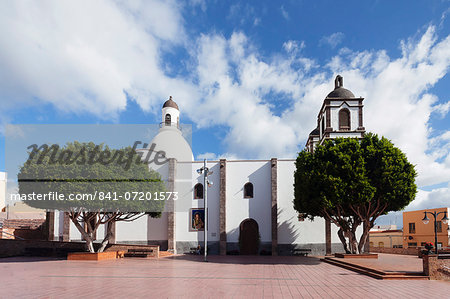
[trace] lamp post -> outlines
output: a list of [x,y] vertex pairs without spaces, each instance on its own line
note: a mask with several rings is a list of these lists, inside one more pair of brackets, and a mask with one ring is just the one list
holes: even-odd
[[441,219],[442,223],[447,224],[447,223],[449,219],[447,216],[447,211],[439,212],[435,212],[437,211],[431,212],[425,211],[424,213],[425,215],[423,219],[422,220],[424,224],[428,224],[429,223],[429,219],[427,216],[427,214],[429,214],[433,215],[434,219],[434,227],[435,245],[435,254],[438,254],[437,242],[437,219],[438,215],[443,214],[444,214],[443,218]]
[[208,221],[207,202],[207,190],[208,186],[210,186],[214,184],[208,180],[208,176],[212,174],[214,172],[209,170],[209,168],[205,165],[207,165],[207,161],[208,160],[204,159],[204,164],[202,168],[198,169],[197,170],[198,175],[203,173],[203,178],[204,182],[203,184],[204,188],[203,188],[204,210],[204,261],[207,262],[207,229]]

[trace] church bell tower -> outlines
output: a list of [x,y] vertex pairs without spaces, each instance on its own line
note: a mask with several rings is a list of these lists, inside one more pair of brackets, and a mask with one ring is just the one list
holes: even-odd
[[179,118],[180,112],[177,104],[172,100],[172,96],[170,96],[168,100],[163,104],[162,113],[162,117],[161,128],[168,127],[174,127],[180,129]]
[[364,98],[360,97],[356,98],[351,91],[343,87],[344,85],[342,76],[337,75],[335,79],[335,89],[329,93],[324,100],[317,118],[317,126],[310,134],[306,146],[307,150],[312,152],[317,144],[322,144],[327,139],[333,139],[339,137],[350,137],[361,138],[364,136],[365,130],[363,123],[363,102]]

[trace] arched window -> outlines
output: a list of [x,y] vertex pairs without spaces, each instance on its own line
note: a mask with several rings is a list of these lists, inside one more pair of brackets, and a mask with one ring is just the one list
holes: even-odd
[[339,130],[343,130],[346,131],[350,130],[350,113],[348,109],[344,108],[339,111]]
[[249,182],[244,185],[244,198],[253,198],[254,194],[253,184]]
[[201,183],[197,183],[194,187],[194,199],[203,199],[203,185]]
[[170,114],[166,114],[165,117],[165,124],[170,126],[171,124],[171,116]]

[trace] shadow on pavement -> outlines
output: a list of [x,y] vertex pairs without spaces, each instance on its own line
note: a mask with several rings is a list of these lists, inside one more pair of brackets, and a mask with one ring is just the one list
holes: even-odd
[[[215,255],[211,255],[206,258],[209,263],[228,264],[279,264],[296,265],[294,264],[303,265],[316,265],[322,263],[318,257],[290,256],[261,256],[243,255],[239,256],[229,255],[225,256]],[[190,255],[187,254],[183,255],[176,255],[163,258],[170,260],[184,260],[189,261],[204,262],[204,257],[200,255]]]
[[66,260],[66,258],[62,257],[34,257],[22,256],[19,256],[15,257],[4,257],[0,258],[0,264],[3,263],[15,263],[30,262],[34,262],[53,261]]

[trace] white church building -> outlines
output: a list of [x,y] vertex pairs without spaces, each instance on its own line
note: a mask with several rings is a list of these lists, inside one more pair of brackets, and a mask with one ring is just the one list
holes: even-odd
[[[321,218],[317,218],[313,221],[300,219],[293,207],[294,189],[295,156],[290,159],[269,158],[265,160],[229,160],[207,161],[207,166],[212,173],[208,178],[214,184],[207,189],[207,237],[209,254],[258,254],[289,255],[296,249],[311,249],[312,254],[325,254],[343,250],[337,234],[337,227]],[[195,161],[190,145],[184,138],[180,129],[180,108],[171,98],[162,106],[162,122],[159,132],[150,143],[156,144],[156,149],[165,151],[169,162],[157,167],[150,166],[160,173],[170,191],[178,192],[178,199],[171,210],[164,212],[161,218],[142,217],[132,222],[119,222],[115,224],[115,243],[148,244],[159,244],[161,249],[181,253],[189,252],[190,248],[204,245],[204,222],[203,175],[197,172],[203,165],[204,161]],[[306,144],[306,149],[312,152],[317,144],[321,144],[324,140],[337,137],[363,137],[365,130],[363,124],[363,98],[356,98],[353,93],[343,87],[343,78],[337,75],[334,90],[327,95],[317,117],[317,127],[310,134]],[[80,240],[81,236],[75,227],[64,213],[56,214],[54,229],[55,240]],[[96,236],[103,236],[104,229],[100,228]]]

